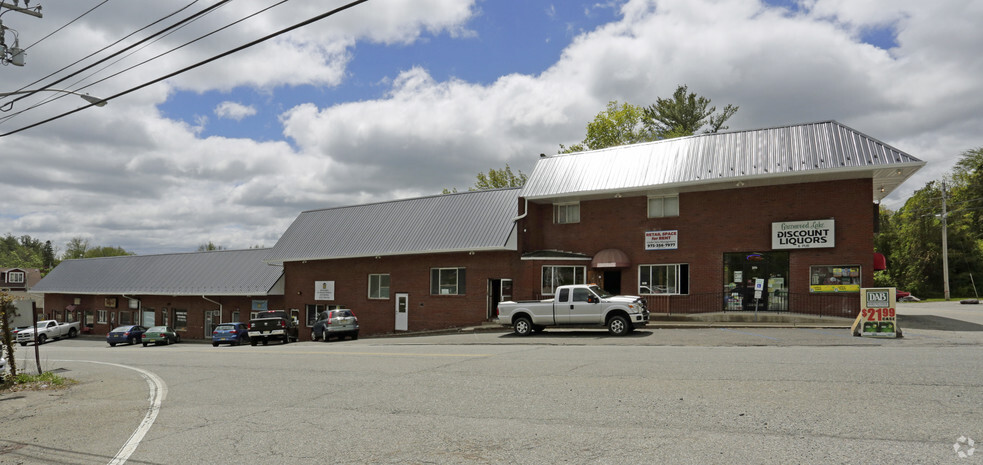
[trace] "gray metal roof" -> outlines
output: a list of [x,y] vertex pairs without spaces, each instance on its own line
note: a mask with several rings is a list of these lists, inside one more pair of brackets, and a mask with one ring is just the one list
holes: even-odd
[[517,216],[519,188],[457,193],[302,212],[281,237],[265,259],[270,263],[280,263],[290,261],[482,250],[516,250],[513,218]]
[[283,295],[282,267],[269,265],[262,260],[271,249],[266,249],[228,250],[193,253],[154,255],[143,255],[67,260],[63,261],[30,291],[36,293],[85,294],[103,294],[225,296]]
[[730,188],[745,186],[798,183],[819,180],[873,178],[873,200],[881,200],[926,163],[884,143],[834,121],[828,121],[764,129],[699,135],[542,158],[538,161],[520,195],[532,201],[572,197],[589,198],[593,196],[645,191],[649,193]]

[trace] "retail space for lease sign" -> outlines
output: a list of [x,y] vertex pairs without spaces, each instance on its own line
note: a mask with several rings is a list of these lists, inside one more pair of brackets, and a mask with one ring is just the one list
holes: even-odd
[[678,249],[678,230],[664,230],[662,231],[647,231],[645,234],[645,250],[673,250]]
[[772,222],[772,249],[778,249],[830,248],[835,247],[835,219],[823,219],[821,220],[811,220],[788,222]]

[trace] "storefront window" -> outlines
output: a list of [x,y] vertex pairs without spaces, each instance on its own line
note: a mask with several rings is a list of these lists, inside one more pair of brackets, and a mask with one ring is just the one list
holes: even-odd
[[[790,284],[787,278],[789,271],[789,252],[781,252],[755,252],[725,253],[723,257],[724,264],[723,289],[725,293],[724,306],[725,310],[755,310],[788,311],[788,295]],[[759,279],[763,285],[760,297],[755,297],[755,286]]]
[[318,315],[326,310],[326,305],[308,304],[306,306],[306,319],[308,327],[313,327],[317,321]]
[[669,265],[641,265],[639,268],[639,282],[638,293],[641,295],[658,294],[688,294],[688,283],[689,277],[688,268],[688,264],[673,264]]
[[436,295],[463,295],[466,293],[465,282],[465,268],[431,268],[431,294]]
[[542,294],[547,295],[554,295],[557,287],[564,285],[577,284],[586,284],[586,267],[582,266],[543,266],[542,271]]
[[173,329],[176,331],[187,331],[187,311],[183,310],[174,309],[174,325]]
[[810,266],[810,292],[817,293],[848,292],[859,292],[861,284],[861,267],[858,265],[836,265],[828,266]]

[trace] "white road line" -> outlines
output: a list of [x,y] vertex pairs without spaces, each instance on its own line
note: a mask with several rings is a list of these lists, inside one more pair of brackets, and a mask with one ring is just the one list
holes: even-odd
[[83,362],[114,366],[139,372],[146,380],[148,384],[150,405],[144,419],[126,442],[109,463],[109,465],[123,465],[136,449],[153,424],[160,410],[163,401],[167,393],[167,388],[162,379],[152,372],[139,368],[120,364],[103,362],[80,360],[56,360],[62,362]]

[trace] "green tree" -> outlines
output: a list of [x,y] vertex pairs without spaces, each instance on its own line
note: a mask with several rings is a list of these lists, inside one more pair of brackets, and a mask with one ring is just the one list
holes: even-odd
[[667,99],[657,98],[656,103],[645,108],[644,112],[643,121],[646,130],[654,135],[656,139],[663,139],[693,135],[704,128],[703,133],[713,133],[729,128],[723,124],[738,111],[739,107],[729,104],[718,114],[715,106],[710,106],[711,100],[693,93],[688,93],[687,85],[679,85],[672,97]]
[[43,253],[43,245],[40,240],[25,235],[18,238],[9,233],[0,239],[0,266],[11,267],[48,269],[51,267],[44,266]]
[[507,163],[505,168],[500,170],[493,169],[489,169],[488,174],[478,172],[476,185],[468,190],[482,190],[502,188],[519,187],[523,186],[527,179],[527,175],[518,170],[518,176],[513,172]]
[[941,183],[932,181],[912,195],[891,219],[897,236],[891,245],[888,257],[888,271],[895,281],[897,287],[907,290],[920,297],[941,295],[942,280],[941,221],[935,215],[941,211]]
[[588,150],[595,150],[608,147],[638,143],[653,140],[653,135],[647,130],[643,121],[645,114],[643,108],[629,103],[620,104],[616,101],[609,101],[606,109],[597,114],[594,119],[587,126],[587,133],[585,139],[580,143],[567,147],[560,143],[559,153],[570,153]]
[[128,252],[121,247],[101,246],[90,246],[89,240],[78,236],[72,238],[66,245],[66,250],[63,255],[63,259],[74,259],[91,258],[106,257],[126,255],[133,255],[133,253]]
[[199,245],[197,251],[200,252],[208,251],[225,250],[226,247],[219,245],[214,244],[212,241],[209,241],[205,244]]
[[49,270],[53,268],[57,263],[54,250],[50,240],[45,242],[45,244],[42,249],[41,257],[42,261],[42,268],[45,270]]
[[[528,177],[519,170],[517,174],[511,170],[510,164],[506,164],[505,168],[500,170],[490,169],[487,174],[483,172],[478,173],[476,182],[474,186],[467,189],[472,191],[516,187],[522,187],[525,183]],[[458,193],[457,188],[448,189],[443,189],[442,194]]]
[[66,250],[63,255],[63,259],[78,259],[85,258],[85,255],[89,247],[89,240],[81,237],[77,236],[71,239],[66,245]]
[[108,246],[96,246],[85,251],[85,258],[91,258],[106,257],[130,255],[134,255],[133,253],[129,252],[118,246],[114,247]]

